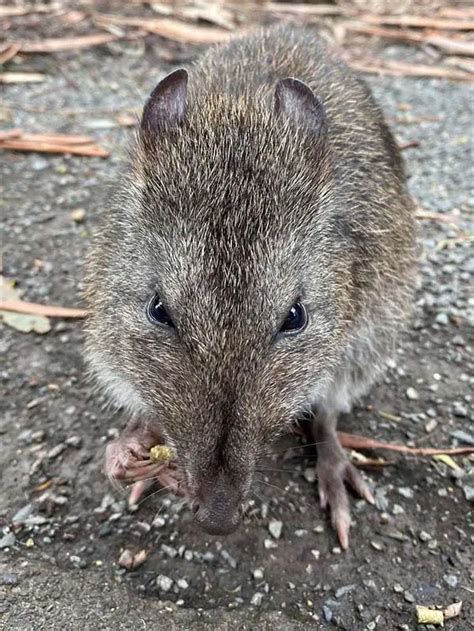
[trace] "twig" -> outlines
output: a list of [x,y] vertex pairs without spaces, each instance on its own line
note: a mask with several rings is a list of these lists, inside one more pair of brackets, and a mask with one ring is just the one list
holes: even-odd
[[14,129],[6,131],[0,132],[0,142],[3,140],[20,137],[22,135],[22,131],[18,129]]
[[0,142],[0,149],[5,149],[23,152],[54,153],[78,155],[89,157],[100,157],[105,158],[109,156],[109,152],[97,145],[91,144],[76,145],[33,141],[27,141],[20,139],[13,139]]
[[438,15],[441,17],[452,18],[457,19],[474,18],[474,8],[470,8],[466,6],[457,8],[451,7],[440,8],[438,11]]
[[411,148],[417,147],[420,145],[420,141],[416,140],[409,140],[411,141],[400,142],[399,141],[398,146],[401,151]]
[[388,16],[368,14],[361,14],[356,17],[365,22],[372,24],[381,24],[420,28],[430,28],[444,30],[467,31],[474,30],[474,20],[464,19],[459,19],[431,18],[423,16],[412,16],[408,15],[392,16]]
[[21,47],[19,43],[7,45],[0,54],[0,66],[6,63],[14,57],[15,57]]
[[46,75],[39,73],[17,72],[9,72],[5,73],[0,73],[0,83],[6,84],[23,83],[36,83],[44,81]]
[[54,11],[58,8],[54,3],[50,5],[45,4],[41,5],[17,6],[10,6],[0,7],[0,18],[8,17],[12,17],[23,16],[32,13],[44,13]]
[[400,29],[395,29],[375,27],[353,24],[349,24],[345,26],[346,30],[358,33],[377,36],[404,42],[431,45],[446,53],[467,56],[474,56],[474,43],[465,41],[454,40],[451,38],[433,35],[428,35]]
[[40,315],[48,317],[69,318],[85,318],[87,314],[86,310],[60,307],[45,305],[18,300],[7,300],[3,301],[0,301],[0,311],[10,311],[32,315]]
[[168,39],[182,43],[206,44],[224,41],[228,40],[231,35],[227,30],[211,27],[197,27],[172,18],[146,18],[119,16],[107,14],[96,14],[95,17],[98,24],[103,25],[131,26],[140,28]]
[[440,454],[453,455],[466,455],[474,453],[474,447],[440,448],[414,448],[401,445],[380,442],[374,439],[342,432],[338,432],[338,436],[343,447],[347,449],[376,449],[387,450],[407,454],[427,456]]
[[405,62],[387,60],[371,59],[349,61],[349,65],[357,71],[372,74],[400,76],[409,76],[423,78],[442,78],[455,81],[460,81],[473,82],[474,78],[469,73],[456,71],[440,66],[433,66],[417,64],[412,64]]
[[67,38],[53,38],[34,41],[23,41],[13,42],[10,44],[15,44],[20,46],[19,51],[23,53],[50,53],[73,50],[77,50],[93,46],[105,44],[120,39],[115,35],[104,33],[96,33],[90,35]]
[[319,16],[334,16],[343,14],[344,10],[340,7],[329,4],[302,4],[284,3],[268,2],[261,8],[268,12],[280,12],[297,14]]

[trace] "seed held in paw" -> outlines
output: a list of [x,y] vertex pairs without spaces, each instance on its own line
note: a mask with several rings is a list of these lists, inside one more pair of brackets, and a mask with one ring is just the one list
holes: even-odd
[[151,461],[155,463],[166,464],[177,458],[176,450],[172,447],[163,444],[159,444],[152,447],[149,452]]

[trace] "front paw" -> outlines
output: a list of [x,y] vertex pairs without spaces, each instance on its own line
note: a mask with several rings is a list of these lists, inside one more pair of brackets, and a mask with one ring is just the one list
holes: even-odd
[[336,529],[342,549],[347,549],[349,545],[350,511],[348,495],[345,484],[349,485],[356,493],[370,503],[374,505],[374,498],[367,484],[357,470],[349,461],[345,453],[337,442],[333,445],[325,444],[323,449],[318,449],[318,460],[316,469],[317,473],[319,497],[321,506],[330,510],[332,526]]

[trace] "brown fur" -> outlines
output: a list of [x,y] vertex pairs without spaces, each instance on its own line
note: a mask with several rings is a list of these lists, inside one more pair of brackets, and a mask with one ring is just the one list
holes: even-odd
[[[211,50],[189,70],[188,108],[184,122],[155,136],[141,132],[134,152],[131,172],[122,182],[111,211],[106,214],[90,260],[87,295],[89,310],[87,353],[92,370],[117,403],[158,426],[177,451],[191,492],[224,477],[242,498],[250,486],[254,464],[259,452],[303,410],[315,405],[334,412],[345,411],[369,387],[383,367],[409,310],[416,269],[413,206],[407,193],[399,153],[381,113],[364,84],[322,49],[313,35],[300,30],[271,29]],[[295,76],[308,84],[323,104],[327,118],[327,139],[314,139],[306,129],[274,114],[274,93],[277,80]],[[309,310],[310,324],[299,336],[277,338],[279,324],[299,295]],[[177,333],[153,325],[146,319],[145,304],[155,290],[161,294],[176,324]]]

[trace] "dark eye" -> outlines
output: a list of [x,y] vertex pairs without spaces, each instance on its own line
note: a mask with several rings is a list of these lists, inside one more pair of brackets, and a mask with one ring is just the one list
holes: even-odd
[[301,302],[297,301],[290,309],[287,316],[280,329],[280,333],[287,334],[295,334],[302,331],[306,326],[308,322],[308,317],[306,309]]
[[149,319],[152,323],[170,327],[174,328],[174,324],[163,303],[158,295],[154,295],[148,303],[147,308],[147,314]]

